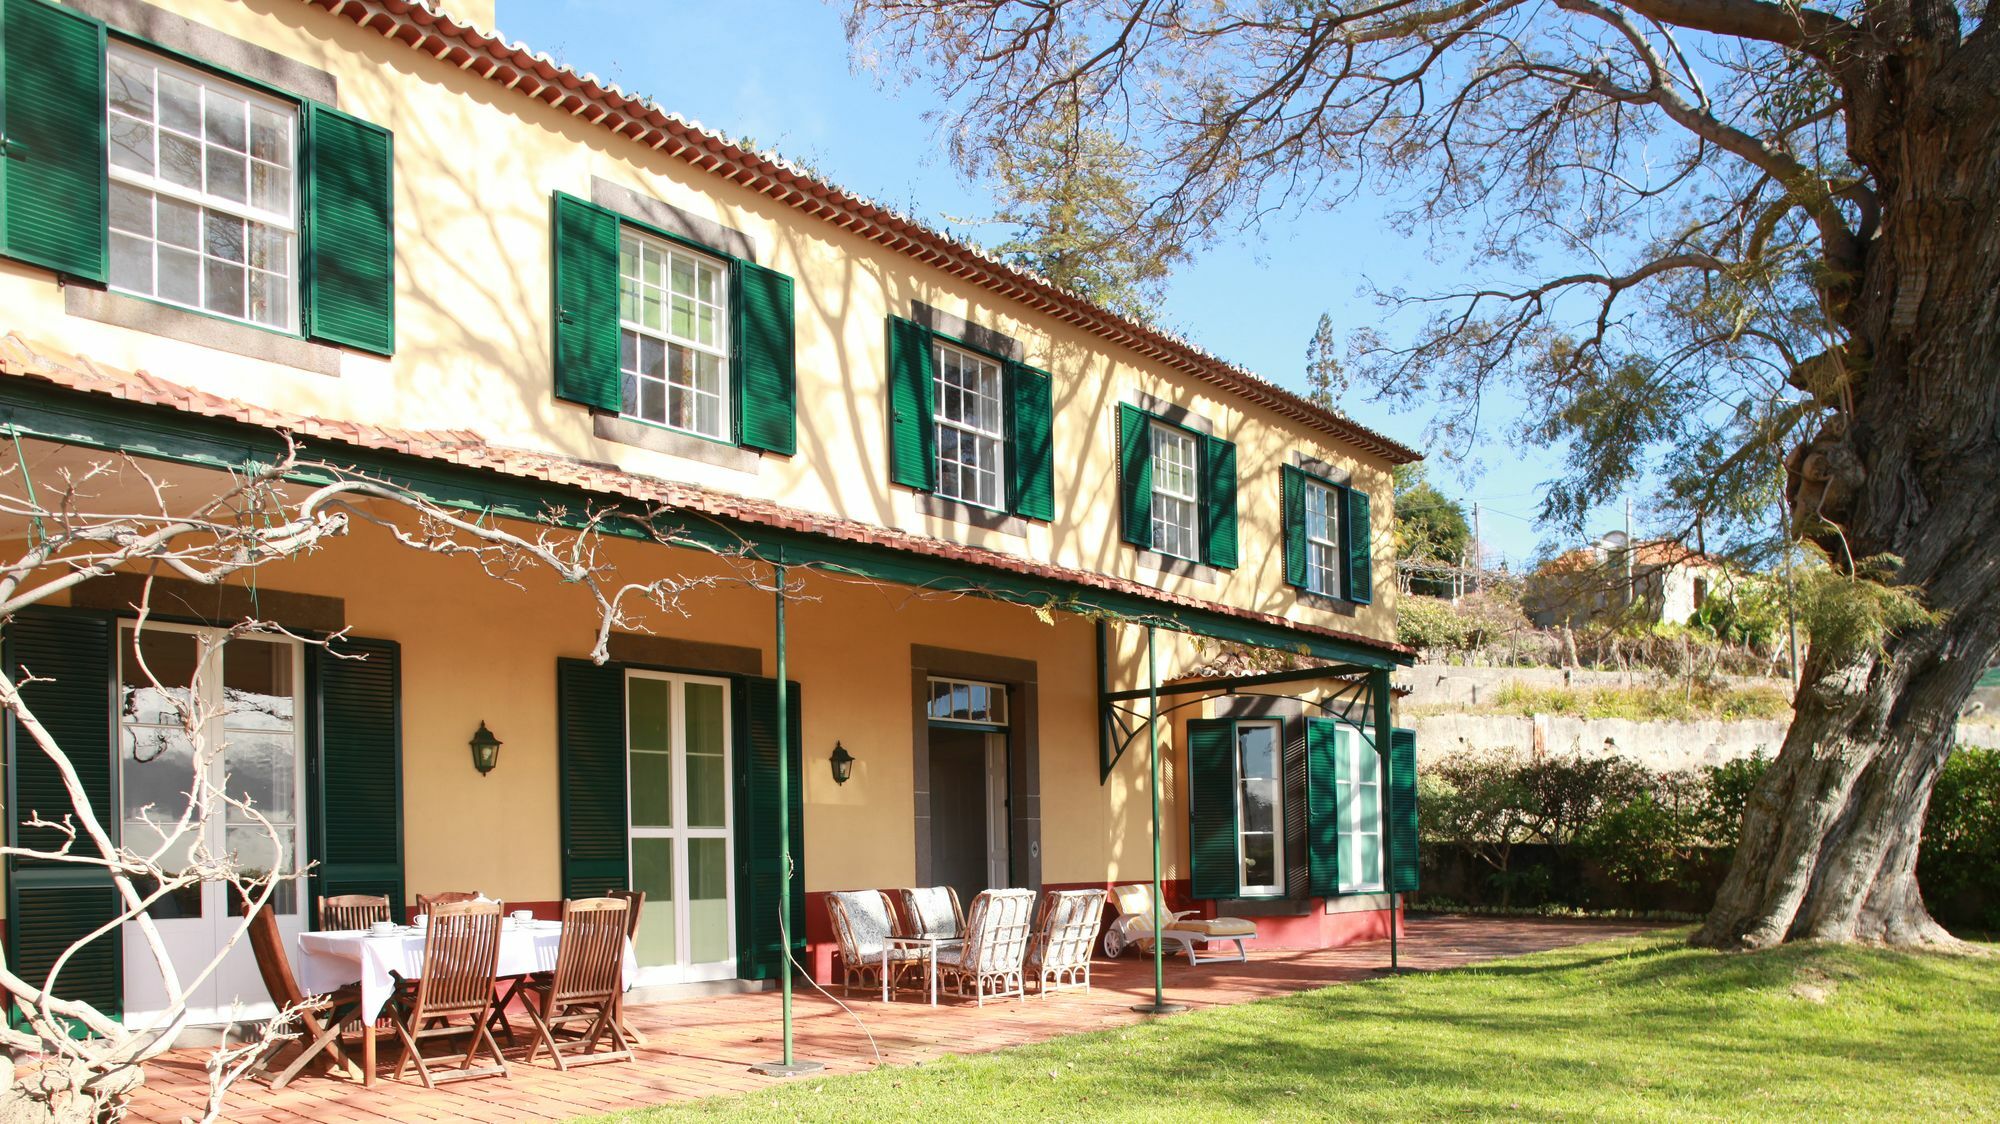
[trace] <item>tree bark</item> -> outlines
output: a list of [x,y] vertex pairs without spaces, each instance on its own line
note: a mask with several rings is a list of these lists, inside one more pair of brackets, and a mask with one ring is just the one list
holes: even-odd
[[1855,64],[1848,97],[1850,150],[1880,186],[1881,224],[1844,299],[1828,302],[1847,339],[1840,386],[1808,388],[1840,404],[1835,420],[1790,459],[1787,483],[1795,524],[1839,566],[1886,554],[1902,559],[1895,581],[1917,589],[1942,622],[1892,636],[1882,652],[1834,652],[1818,641],[1808,650],[1787,741],[1746,807],[1740,848],[1696,943],[1716,947],[1763,947],[1794,938],[1932,946],[1953,940],[1928,914],[1914,874],[1923,820],[1934,783],[1952,748],[1958,718],[1980,675],[2000,654],[2000,354],[2000,56],[1991,27],[1960,43],[1952,33]]

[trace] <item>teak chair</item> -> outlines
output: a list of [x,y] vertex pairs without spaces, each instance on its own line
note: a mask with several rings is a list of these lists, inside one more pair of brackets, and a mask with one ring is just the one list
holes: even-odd
[[477,892],[455,891],[446,891],[431,895],[416,895],[416,904],[414,912],[418,914],[430,914],[434,906],[445,904],[452,904],[476,901],[482,896]]
[[301,1023],[301,1052],[289,1066],[272,1076],[269,1065],[283,1042],[273,1043],[270,1052],[259,1062],[274,1089],[281,1089],[310,1064],[325,1070],[329,1054],[358,1078],[361,1072],[341,1049],[340,1038],[342,1026],[360,1007],[359,985],[347,985],[324,997],[307,997],[301,990],[291,969],[274,911],[267,902],[252,914],[247,927],[251,948],[267,992],[280,1011],[292,1011]]
[[[525,1058],[531,1064],[545,1044],[557,1069],[565,1072],[571,1066],[633,1060],[633,1055],[618,1019],[618,998],[622,991],[622,963],[630,910],[627,901],[610,897],[565,901],[555,969],[545,978],[530,977],[525,986],[527,1011],[538,1035]],[[582,1027],[575,1036],[558,1041],[555,1030],[575,1028]],[[608,1035],[611,1050],[597,1053],[598,1042]]]
[[349,894],[328,896],[320,899],[318,913],[318,928],[322,931],[342,931],[365,930],[374,922],[392,920],[388,897],[380,895]]
[[966,933],[966,918],[955,890],[949,886],[899,889],[897,893],[910,929],[904,935],[948,939],[958,938]]
[[[433,904],[425,937],[422,975],[415,983],[406,1007],[397,1011],[395,1028],[405,1050],[394,1074],[398,1080],[413,1060],[425,1088],[435,1088],[437,1081],[507,1075],[507,1066],[487,1022],[492,1013],[501,927],[501,903],[469,901]],[[456,1072],[434,1077],[419,1047],[424,1040],[469,1035],[470,1042]],[[493,1065],[474,1069],[482,1045],[492,1054]],[[466,1026],[451,1025],[453,1018],[469,1018]]]
[[941,982],[950,984],[956,995],[973,997],[981,1007],[985,998],[1013,997],[1025,999],[1023,970],[1036,898],[1035,892],[1025,889],[984,890],[975,900],[967,920],[963,943],[938,948],[937,967]]
[[[636,953],[638,932],[642,919],[642,913],[646,898],[646,892],[632,889],[611,889],[605,896],[626,902],[628,909],[626,931],[626,939],[632,943]],[[645,1046],[647,1041],[644,1035],[631,1025],[625,1016],[625,1003],[622,987],[618,996],[616,1017],[629,1043],[634,1046]]]
[[1078,987],[1089,991],[1091,980],[1092,949],[1101,923],[1107,895],[1103,888],[1044,892],[1028,950],[1025,969],[1026,977],[1036,983],[1039,993],[1045,996],[1053,990]]
[[[829,917],[840,950],[844,990],[851,995],[855,985],[881,987],[885,947],[895,928],[895,913],[889,894],[880,890],[833,891],[825,896]],[[919,967],[924,963],[925,951],[914,947],[887,948],[890,976],[899,978],[907,967]],[[893,978],[887,982],[892,986],[898,981]]]

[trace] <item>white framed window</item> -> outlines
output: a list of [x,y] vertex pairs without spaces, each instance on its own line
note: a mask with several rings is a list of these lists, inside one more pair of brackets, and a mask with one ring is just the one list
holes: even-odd
[[1002,370],[999,364],[982,356],[937,342],[933,357],[937,471],[936,494],[997,510],[1006,503],[1001,476],[1005,447]]
[[1338,730],[1339,751],[1347,767],[1340,772],[1336,784],[1339,877],[1341,893],[1378,891],[1383,888],[1382,855],[1382,794],[1380,758],[1370,743],[1350,729]]
[[728,306],[729,274],[725,263],[671,242],[626,228],[620,234],[621,413],[633,419],[721,441],[731,440],[732,421],[728,390]]
[[632,886],[647,893],[633,947],[642,983],[672,983],[733,978],[736,970],[732,816],[730,683],[722,679],[630,669],[626,678],[628,860]]
[[1153,421],[1150,427],[1152,467],[1152,546],[1160,553],[1187,560],[1199,560],[1198,531],[1199,461],[1195,435],[1173,426]]
[[115,41],[109,47],[106,115],[109,156],[110,285],[115,289],[233,319],[288,331],[297,329],[297,106]]
[[1304,483],[1306,566],[1306,588],[1311,592],[1329,596],[1338,596],[1340,592],[1339,575],[1338,492],[1329,485],[1308,479]]
[[1247,896],[1283,894],[1284,890],[1283,791],[1281,725],[1275,721],[1244,721],[1236,725],[1237,784],[1240,878],[1241,893]]
[[996,726],[1004,726],[1008,723],[1006,690],[1005,685],[968,680],[933,677],[929,681],[928,717],[932,720]]

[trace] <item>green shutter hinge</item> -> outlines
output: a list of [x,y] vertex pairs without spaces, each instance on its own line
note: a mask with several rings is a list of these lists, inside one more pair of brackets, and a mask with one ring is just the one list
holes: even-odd
[[19,141],[0,134],[0,157],[25,159],[29,147]]

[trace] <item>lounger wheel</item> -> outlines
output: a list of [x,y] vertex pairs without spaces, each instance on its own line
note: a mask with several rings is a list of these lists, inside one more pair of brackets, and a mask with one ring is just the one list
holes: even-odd
[[1122,931],[1115,926],[1104,934],[1102,942],[1103,951],[1107,958],[1120,958],[1127,948],[1128,943]]

